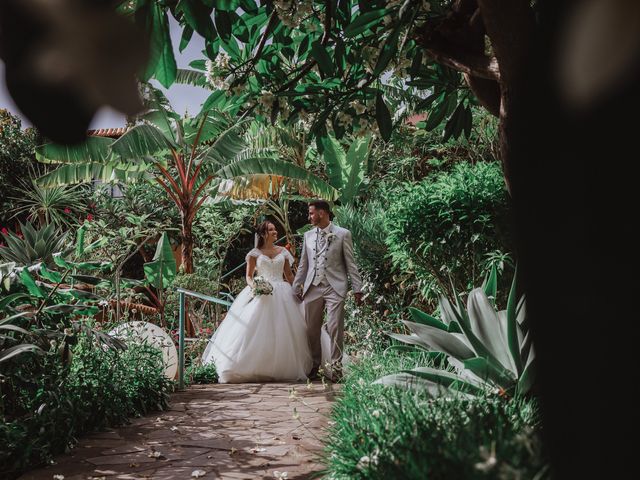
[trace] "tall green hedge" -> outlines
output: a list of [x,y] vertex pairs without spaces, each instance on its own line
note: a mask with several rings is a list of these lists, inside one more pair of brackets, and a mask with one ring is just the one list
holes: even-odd
[[424,296],[430,298],[442,293],[452,294],[452,285],[458,291],[465,291],[471,286],[478,283],[484,274],[483,265],[488,253],[498,251],[511,252],[511,242],[509,234],[510,200],[506,190],[501,169],[498,163],[479,162],[474,164],[462,163],[455,165],[451,171],[438,173],[414,184],[406,184],[397,198],[390,199],[391,203],[386,215],[387,246],[394,266],[401,271],[410,271],[416,274]]

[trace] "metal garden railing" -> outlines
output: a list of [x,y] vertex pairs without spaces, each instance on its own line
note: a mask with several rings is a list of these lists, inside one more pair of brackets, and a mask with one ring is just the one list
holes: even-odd
[[229,307],[232,303],[229,301],[195,292],[182,288],[177,288],[176,290],[179,294],[179,337],[178,360],[178,389],[184,389],[184,366],[185,328],[185,313],[186,297],[189,296],[197,298]]

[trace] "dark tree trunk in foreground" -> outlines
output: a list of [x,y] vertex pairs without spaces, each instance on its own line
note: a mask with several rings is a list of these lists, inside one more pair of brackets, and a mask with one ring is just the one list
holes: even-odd
[[[637,122],[623,119],[636,119],[640,108],[640,70],[637,63],[628,67],[625,77],[605,96],[581,109],[569,108],[566,97],[560,94],[557,69],[569,18],[565,10],[577,2],[542,0],[538,2],[539,17],[535,19],[528,0],[457,0],[451,16],[437,25],[429,25],[419,40],[425,51],[441,62],[462,71],[481,104],[500,117],[501,153],[506,178],[514,201],[520,280],[524,286],[539,364],[538,387],[542,406],[545,447],[552,460],[553,479],[622,478],[613,472],[634,472],[636,462],[631,453],[640,414],[631,390],[637,381],[638,311],[633,309],[638,259],[637,237],[632,235],[638,217],[637,180],[628,171],[637,157]],[[489,35],[499,71],[493,68],[495,62],[480,48],[479,30]]]
[[622,120],[635,117],[640,108],[639,71],[618,90],[584,110],[569,109],[559,90],[556,74],[562,32],[566,29],[566,20],[557,0],[542,4],[537,46],[522,77],[527,79],[516,110],[512,110],[512,129],[504,131],[509,148],[509,170],[515,207],[518,251],[539,362],[539,390],[541,395],[545,443],[552,460],[554,478],[621,478],[613,472],[634,470],[628,438],[634,438],[638,424],[638,410],[632,403],[631,387],[638,377],[633,354],[637,340],[635,322],[638,316],[632,307],[633,281],[626,280],[632,264],[637,264],[637,245],[633,234],[638,202],[634,194],[634,181],[624,168],[629,149],[635,149],[636,123]]

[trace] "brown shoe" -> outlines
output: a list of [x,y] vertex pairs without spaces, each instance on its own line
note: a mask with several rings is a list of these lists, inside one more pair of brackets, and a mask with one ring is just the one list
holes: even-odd
[[307,376],[310,381],[318,380],[320,379],[319,372],[319,367],[315,366],[316,367],[313,367]]

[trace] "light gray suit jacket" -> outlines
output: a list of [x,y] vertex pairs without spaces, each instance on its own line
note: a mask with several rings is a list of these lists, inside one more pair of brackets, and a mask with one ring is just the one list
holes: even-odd
[[[345,297],[348,291],[348,285],[347,274],[351,282],[353,291],[357,293],[361,291],[362,283],[354,258],[351,232],[332,223],[330,233],[334,233],[335,237],[331,240],[326,250],[325,259],[325,278],[339,296]],[[315,257],[315,251],[317,243],[317,227],[305,233],[300,262],[293,284],[293,289],[296,294],[300,292],[304,296],[311,286],[316,274]]]

